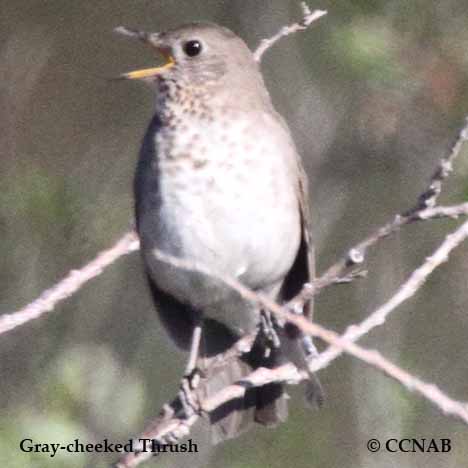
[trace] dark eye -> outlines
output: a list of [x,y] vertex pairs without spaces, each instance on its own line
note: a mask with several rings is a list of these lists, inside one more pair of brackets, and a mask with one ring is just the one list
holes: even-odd
[[202,50],[202,45],[200,41],[198,40],[191,40],[187,42],[183,45],[183,49],[186,55],[190,57],[193,57],[199,55]]

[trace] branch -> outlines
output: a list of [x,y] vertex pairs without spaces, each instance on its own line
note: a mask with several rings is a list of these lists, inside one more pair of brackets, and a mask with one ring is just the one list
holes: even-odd
[[69,297],[79,290],[85,283],[102,273],[105,269],[120,257],[139,249],[139,242],[134,232],[129,232],[119,239],[110,249],[100,252],[94,259],[79,270],[71,270],[64,278],[49,289],[44,291],[38,298],[19,310],[11,313],[6,313],[0,316],[0,334],[4,333],[17,327],[29,321],[40,317],[47,312],[52,311],[59,302]]
[[[321,354],[310,363],[309,370],[314,372],[328,366],[333,359],[345,352],[374,367],[405,386],[408,390],[417,392],[430,401],[445,414],[456,417],[468,425],[468,405],[449,397],[435,385],[427,383],[410,374],[382,356],[378,351],[366,349],[352,342],[367,333],[376,326],[384,323],[387,316],[394,309],[416,293],[431,273],[447,259],[450,253],[468,237],[468,220],[463,225],[447,237],[438,249],[417,269],[411,275],[392,298],[367,318],[361,325],[350,327],[343,336],[309,321],[304,317],[290,312],[287,305],[281,306],[263,294],[255,292],[245,286],[236,279],[214,273],[205,266],[168,255],[155,248],[152,253],[160,260],[178,268],[201,273],[221,281],[236,291],[245,299],[273,313],[280,321],[292,323],[307,335],[319,337],[330,345],[330,348]],[[160,444],[178,440],[187,435],[199,416],[211,412],[229,401],[243,397],[247,388],[262,386],[272,382],[284,382],[296,384],[307,377],[290,363],[274,369],[259,368],[242,380],[226,387],[203,401],[195,400],[199,402],[194,415],[187,415],[182,412],[180,404],[176,399],[170,404],[171,411],[164,410],[159,418],[138,439],[151,439]],[[135,467],[153,454],[145,452],[137,452],[125,455],[116,466],[122,468]],[[252,340],[242,346],[235,345],[235,351],[229,350],[222,356],[236,356],[252,344],[253,336],[241,338],[240,342],[247,339]],[[227,363],[222,358],[219,362]]]
[[352,270],[352,268],[361,265],[364,261],[367,250],[375,245],[381,240],[396,232],[403,226],[419,221],[424,221],[445,218],[457,219],[461,216],[468,216],[468,203],[460,203],[462,204],[447,206],[437,206],[419,211],[414,211],[410,216],[406,217],[398,215],[391,221],[380,227],[365,239],[347,251],[347,254],[326,270],[326,272],[316,279],[312,284],[308,283],[304,285],[302,289],[298,295],[290,301],[289,305],[293,308],[299,308],[306,302],[326,288],[336,284],[352,282],[355,278],[363,277],[368,273],[364,270]]
[[468,202],[456,205],[448,206],[436,206],[432,208],[428,208],[417,212],[412,215],[412,219],[419,220],[424,220],[442,218],[448,218],[457,219],[461,216],[464,216],[468,215]]
[[[380,370],[409,389],[417,392],[429,400],[446,414],[454,416],[468,424],[468,406],[450,398],[434,385],[422,381],[389,361],[376,351],[363,348],[353,342],[377,326],[383,324],[390,313],[416,293],[422,286],[429,275],[448,258],[450,252],[468,237],[468,221],[453,233],[449,235],[435,252],[417,269],[388,301],[376,310],[359,325],[350,326],[342,336],[307,320],[303,316],[289,312],[290,303],[282,307],[266,296],[255,292],[244,286],[235,279],[217,275],[200,265],[189,264],[183,260],[171,257],[159,251],[153,251],[157,257],[181,268],[193,269],[220,279],[248,300],[269,311],[283,321],[293,323],[307,335],[319,337],[331,346],[311,362],[310,369],[316,371],[325,367],[334,359],[345,352]],[[453,163],[459,154],[463,144],[468,138],[468,119],[449,154],[440,161],[426,189],[419,197],[415,206],[397,216],[354,247],[311,285],[305,285],[300,294],[292,301],[306,301],[327,286],[351,281],[364,273],[352,268],[363,263],[367,250],[381,240],[407,224],[418,221],[447,217],[454,218],[468,214],[468,203],[451,206],[436,206],[443,184],[453,169]],[[274,369],[259,368],[243,379],[202,400],[196,398],[198,409],[194,414],[185,415],[178,398],[165,405],[159,417],[141,437],[154,439],[162,443],[176,441],[188,434],[191,428],[201,415],[211,412],[232,399],[243,397],[247,387],[262,386],[271,382],[298,383],[307,376],[289,363]],[[0,334],[8,331],[54,309],[59,302],[69,297],[120,257],[139,249],[139,243],[135,232],[126,233],[111,249],[102,252],[93,260],[79,270],[72,270],[63,280],[41,294],[37,299],[18,311],[0,316]],[[254,53],[255,60],[260,62],[265,52],[282,38],[307,28],[314,22],[325,15],[326,11],[316,10],[312,13],[306,4],[302,2],[303,16],[301,21],[281,28],[273,37],[262,40]],[[207,365],[215,367],[250,350],[255,336],[250,335],[244,337],[225,353],[210,360]],[[152,454],[138,452],[127,456],[118,466],[125,467],[136,466]]]
[[[451,398],[443,392],[434,384],[427,383],[412,375],[385,358],[377,351],[373,350],[369,350],[355,344],[346,338],[346,335],[341,336],[314,323],[309,322],[302,316],[295,315],[288,313],[287,320],[292,322],[297,326],[305,333],[318,337],[330,344],[333,349],[339,350],[339,353],[345,352],[376,368],[403,385],[410,391],[415,391],[424,397],[432,403],[445,414],[456,418],[468,425],[468,404]],[[326,367],[330,361],[321,363],[320,367],[318,362],[313,367],[319,369]]]
[[[405,225],[418,220],[426,220],[445,217],[455,218],[462,215],[468,215],[468,203],[447,207],[432,207],[432,200],[436,201],[442,187],[442,183],[448,176],[464,142],[468,139],[468,118],[465,125],[461,130],[456,141],[448,155],[441,160],[431,179],[429,186],[419,197],[419,203],[402,215],[397,215],[394,219],[377,230],[350,250],[343,258],[339,260],[311,284],[306,284],[298,295],[289,304],[297,309],[323,289],[331,285],[350,281],[357,277],[362,277],[364,273],[352,271],[348,273],[349,269],[364,262],[366,251],[382,239],[395,232]],[[114,261],[126,254],[138,250],[139,244],[135,233],[126,233],[111,249],[102,252],[88,264],[78,270],[73,270],[63,279],[48,290],[44,291],[37,299],[19,310],[11,313],[6,313],[0,316],[0,335],[33,319],[41,317],[45,312],[53,311],[57,303],[69,297],[78,290],[88,281],[99,274]],[[266,50],[283,37],[305,28],[318,18],[327,13],[318,9],[312,13],[304,2],[302,6],[304,14],[302,22],[282,28],[275,36],[263,40],[255,52],[259,61]],[[430,207],[421,210],[422,205]],[[420,200],[426,200],[423,204]]]
[[[228,402],[244,396],[247,388],[259,387],[272,382],[296,384],[305,379],[306,375],[298,371],[293,364],[289,363],[274,369],[259,368],[243,379],[224,388],[211,397],[200,402],[196,413],[188,417],[174,408],[180,408],[179,402],[175,401],[164,407],[160,415],[145,432],[138,436],[136,440],[143,439],[154,440],[157,444],[175,443],[188,435],[192,427],[202,415],[215,410]],[[452,416],[468,424],[468,404],[450,398],[435,385],[422,381],[383,357],[380,353],[374,350],[369,350],[350,342],[333,332],[307,320],[303,317],[291,313],[277,304],[260,297],[256,297],[258,301],[276,315],[295,324],[305,333],[319,337],[334,347],[354,356],[402,384],[410,391],[415,391],[430,401],[445,414]],[[143,452],[141,447],[134,452],[126,454],[114,467],[118,468],[134,468],[158,453]],[[246,292],[241,284],[239,289]],[[326,362],[320,368],[326,367]],[[254,296],[259,296],[252,291]]]
[[442,190],[442,185],[453,170],[453,163],[458,156],[464,143],[468,140],[468,116],[465,119],[465,126],[460,131],[449,153],[441,159],[438,166],[435,171],[427,188],[419,197],[418,202],[414,207],[404,214],[406,216],[410,216],[414,213],[422,210],[426,208],[430,208],[435,206],[438,198]]
[[[70,297],[82,287],[87,282],[101,273],[116,260],[122,256],[138,250],[139,242],[136,233],[130,231],[124,235],[109,249],[101,252],[91,261],[80,269],[73,269],[61,280],[30,303],[17,311],[0,315],[0,335],[41,316],[47,312],[52,311],[58,303]],[[380,228],[373,234],[349,251],[348,257],[353,259],[352,264],[357,265],[365,259],[359,261],[358,257],[360,250],[365,250],[404,225],[417,220],[423,221],[441,218],[451,218],[455,219],[461,216],[468,216],[468,202],[457,205],[447,206],[439,206],[414,213],[410,218],[404,219],[397,216],[394,221]],[[363,277],[368,273],[362,270],[357,270],[347,273],[343,273],[350,261],[343,266],[344,261],[340,260],[312,284],[306,284],[301,291],[289,304],[293,309],[295,304],[302,304],[325,288],[337,284],[349,283],[355,279]]]
[[158,452],[142,451],[142,445],[136,442],[141,439],[153,440],[158,444],[176,443],[188,435],[191,429],[200,417],[213,411],[231,401],[244,397],[247,389],[262,386],[272,382],[295,384],[307,378],[306,374],[298,371],[294,364],[288,363],[274,369],[259,368],[241,380],[225,387],[215,394],[202,400],[198,399],[195,391],[192,395],[198,403],[195,414],[187,416],[183,411],[178,398],[174,399],[170,404],[163,407],[160,414],[149,426],[144,432],[134,439],[135,452],[126,454],[115,464],[115,468],[134,468],[153,456],[157,456]]
[[305,2],[302,2],[301,5],[303,13],[303,17],[301,21],[287,26],[283,26],[274,36],[262,40],[257,48],[254,52],[254,59],[258,62],[260,62],[265,52],[281,39],[294,33],[305,30],[314,22],[328,13],[324,10],[316,10],[312,12]]
[[[59,302],[69,297],[83,286],[88,281],[98,275],[108,266],[120,257],[139,249],[139,242],[136,234],[131,232],[126,234],[111,248],[98,254],[96,258],[80,269],[71,270],[67,276],[49,289],[45,291],[31,303],[12,313],[6,313],[0,316],[0,335],[33,319],[41,317],[44,313],[52,311]],[[317,10],[312,13],[304,1],[301,5],[303,12],[303,18],[301,22],[281,28],[279,32],[270,38],[263,39],[254,54],[256,61],[260,61],[265,52],[283,37],[305,29],[313,22],[325,15],[326,11]],[[115,28],[115,32],[132,37],[136,37],[142,40],[147,39],[147,33],[140,31],[135,31],[121,26]]]
[[[351,331],[340,337],[335,333],[307,320],[304,316],[289,312],[287,306],[281,306],[262,293],[255,292],[245,286],[236,279],[213,273],[206,267],[170,256],[156,249],[152,251],[158,259],[179,268],[199,272],[213,277],[221,281],[238,292],[244,299],[268,309],[278,318],[283,321],[295,324],[301,331],[311,336],[316,336],[333,346],[330,350],[338,350],[338,354],[346,352],[379,369],[403,384],[410,390],[416,390],[431,401],[445,413],[456,416],[468,424],[468,408],[464,405],[449,398],[433,385],[427,384],[410,375],[386,359],[375,351],[367,350],[353,343],[354,340],[368,332],[374,327],[383,323],[387,315],[398,306],[414,295],[433,271],[444,262],[448,260],[449,253],[462,243],[468,236],[468,220],[455,231],[447,236],[443,243],[423,264],[411,274],[409,279],[401,286],[396,294],[386,303],[372,314],[358,327],[354,326]],[[315,371],[324,368],[333,359],[321,360],[326,351],[313,361],[311,370]]]
[[[407,281],[402,284],[394,295],[385,303],[373,312],[362,322],[358,325],[350,325],[342,337],[349,341],[355,341],[376,327],[384,324],[388,315],[400,305],[414,295],[421,287],[432,272],[444,262],[448,260],[449,254],[468,237],[468,220],[455,231],[447,236],[441,245],[436,250],[420,267],[413,271]],[[311,364],[311,370],[318,370],[329,363],[341,354],[341,350],[332,347],[320,354]]]
[[468,116],[465,120],[465,125],[460,131],[448,155],[441,159],[431,179],[428,187],[419,195],[417,203],[410,209],[396,216],[390,221],[372,233],[366,238],[352,248],[340,259],[315,280],[313,284],[305,285],[298,297],[294,299],[295,304],[307,302],[322,289],[333,284],[351,268],[363,263],[368,249],[383,239],[397,231],[403,226],[418,221],[446,217],[455,218],[459,216],[468,214],[468,203],[447,207],[435,207],[436,201],[441,192],[443,182],[453,170],[453,163],[458,156],[464,143],[468,140]]

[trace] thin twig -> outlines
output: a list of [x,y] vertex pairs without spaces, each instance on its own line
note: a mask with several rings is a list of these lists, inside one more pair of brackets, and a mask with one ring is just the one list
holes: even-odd
[[59,302],[69,297],[79,290],[85,283],[102,273],[106,267],[110,265],[123,255],[136,251],[139,247],[139,242],[134,232],[129,232],[119,239],[110,249],[100,252],[94,259],[78,270],[72,270],[60,281],[50,288],[44,291],[38,298],[19,310],[11,313],[6,313],[0,316],[0,334],[4,333],[32,320],[40,317],[47,312],[52,311]]
[[303,13],[303,17],[301,21],[287,26],[283,26],[273,37],[262,39],[254,54],[254,59],[258,62],[260,62],[264,53],[278,41],[283,38],[294,33],[305,30],[315,21],[327,14],[327,11],[323,10],[316,10],[312,12],[305,2],[302,2],[301,5]]
[[[0,316],[0,334],[8,331],[33,319],[41,317],[46,312],[52,311],[59,302],[69,297],[88,281],[100,273],[115,260],[122,256],[139,249],[139,242],[135,233],[126,233],[113,247],[98,254],[97,257],[79,270],[74,269],[64,278],[49,289],[45,291],[36,299],[22,308],[12,313],[6,313]],[[260,61],[264,53],[281,38],[307,28],[311,23],[327,13],[318,9],[312,13],[304,1],[302,4],[303,18],[301,22],[283,28],[273,37],[263,40],[255,52],[256,61]],[[148,36],[146,32],[132,30],[121,26],[113,30],[117,33],[146,40]]]
[[418,220],[424,220],[442,218],[449,218],[456,219],[462,216],[468,216],[468,202],[456,205],[448,206],[437,206],[419,211],[413,214],[411,218]]
[[451,150],[447,155],[441,159],[433,175],[427,188],[419,195],[417,203],[410,209],[395,217],[352,248],[341,258],[314,281],[313,286],[304,287],[297,298],[293,298],[296,303],[300,301],[304,303],[308,301],[322,289],[332,284],[349,269],[364,262],[367,250],[381,240],[397,231],[403,226],[416,221],[446,217],[455,218],[459,216],[468,214],[467,203],[449,207],[436,207],[435,203],[442,190],[442,185],[453,169],[453,163],[460,153],[464,143],[468,140],[468,116],[465,120],[465,126],[461,129]]
[[[426,260],[422,266],[415,270],[392,298],[370,316],[358,327],[353,327],[352,331],[341,336],[314,323],[302,316],[289,312],[287,307],[281,306],[262,293],[255,292],[245,286],[236,279],[213,273],[209,269],[194,263],[170,256],[157,250],[153,251],[157,258],[177,267],[209,275],[223,282],[235,290],[244,298],[255,304],[259,304],[273,313],[280,319],[294,324],[306,334],[319,337],[331,345],[338,353],[346,352],[383,371],[406,386],[409,390],[415,390],[431,401],[445,413],[457,417],[468,424],[468,407],[464,404],[451,399],[442,392],[434,385],[425,383],[411,375],[386,359],[376,351],[367,350],[353,343],[355,339],[367,333],[376,326],[382,324],[389,313],[415,294],[418,289],[422,286],[429,275],[439,266],[448,259],[450,252],[462,243],[468,236],[468,220],[456,230],[447,236],[439,248]],[[326,366],[332,359],[327,361],[321,359],[322,354],[314,360],[310,369],[316,371]]]
[[[468,220],[455,231],[447,236],[443,242],[431,256],[418,268],[412,272],[407,281],[402,284],[394,295],[386,302],[367,317],[364,321],[357,325],[351,325],[343,335],[343,338],[349,341],[355,341],[369,332],[374,328],[384,324],[387,316],[405,301],[412,297],[416,292],[424,283],[429,275],[439,266],[448,259],[450,253],[454,249],[468,237]],[[329,363],[341,354],[341,350],[332,347],[326,350],[317,357],[311,364],[311,370],[321,369],[324,365]]]
[[[351,342],[331,331],[314,323],[310,322],[302,316],[290,313],[283,307],[260,295],[246,288],[235,280],[232,280],[236,290],[247,299],[255,298],[255,302],[261,303],[265,307],[282,319],[292,322],[305,333],[320,338],[342,352],[346,352],[377,369],[406,387],[409,391],[415,391],[431,402],[445,414],[452,416],[468,424],[468,404],[450,398],[435,385],[422,381],[388,360],[375,350],[366,349]],[[293,364],[289,363],[274,369],[259,368],[241,380],[226,387],[215,394],[199,402],[198,412],[187,418],[183,414],[172,411],[166,411],[166,419],[160,417],[143,433],[137,439],[154,440],[158,443],[176,442],[187,435],[193,425],[199,418],[202,413],[208,413],[213,411],[230,401],[243,397],[247,388],[258,387],[274,382],[283,382],[291,384],[296,384],[305,379],[307,375],[297,370]],[[121,468],[133,468],[150,458],[153,454],[149,452],[136,451],[138,452],[126,454],[115,466]],[[326,367],[327,363],[323,363],[321,368]],[[177,261],[178,267],[181,262]]]
[[[247,299],[266,308],[283,320],[293,323],[308,335],[317,336],[330,344],[330,348],[312,361],[311,370],[318,370],[324,368],[341,353],[346,352],[373,366],[401,383],[410,390],[415,390],[433,403],[445,413],[454,416],[468,423],[468,411],[466,405],[450,398],[434,385],[423,382],[387,360],[376,351],[364,349],[352,342],[377,326],[383,324],[390,313],[415,294],[427,278],[468,235],[468,221],[452,234],[448,236],[438,249],[417,269],[410,276],[393,297],[360,324],[350,327],[342,337],[337,334],[290,312],[287,306],[280,306],[264,295],[253,292],[232,278],[220,277],[200,265],[191,264],[190,268],[215,277],[223,281]],[[455,218],[462,215],[468,215],[468,203],[452,206],[436,206],[444,181],[452,170],[454,161],[458,155],[464,142],[468,139],[468,120],[448,155],[441,160],[431,179],[429,186],[419,197],[416,205],[377,230],[370,236],[348,251],[344,258],[331,267],[311,285],[306,285],[300,298],[306,300],[326,286],[352,280],[363,273],[351,269],[364,261],[367,249],[405,225],[417,221],[444,217]],[[261,386],[271,382],[282,382],[297,383],[306,376],[289,363],[275,369],[257,369],[250,375],[200,402],[199,412],[187,417],[182,414],[177,398],[165,407],[157,421],[142,437],[164,441],[178,440],[186,435],[202,413],[212,411],[226,402],[243,396],[247,386]],[[70,296],[121,256],[137,250],[139,244],[135,233],[127,233],[110,249],[103,252],[80,270],[71,271],[64,279],[42,294],[33,302],[17,312],[0,316],[0,334],[16,327],[53,309],[58,302]],[[327,12],[319,10],[313,12],[303,3],[303,21],[282,28],[271,38],[262,40],[254,55],[259,62],[266,51],[282,38],[307,28]],[[221,356],[217,356],[207,365],[217,366],[249,350],[255,336],[251,335],[242,338],[236,345]],[[136,466],[152,454],[128,454],[129,464],[118,465],[127,467]],[[161,252],[155,251],[156,256],[181,268],[187,267],[187,262],[168,256]]]
[[[432,207],[441,191],[442,183],[452,170],[453,162],[460,152],[463,144],[468,138],[468,117],[465,125],[461,130],[456,141],[448,155],[441,160],[432,178],[428,188],[420,195],[418,203],[404,214],[397,216],[347,252],[345,256],[334,264],[311,284],[304,285],[301,293],[290,302],[297,305],[306,302],[323,289],[333,284],[341,283],[340,279],[349,277],[348,269],[360,264],[364,261],[366,251],[380,240],[397,231],[406,224],[419,220],[425,220],[446,217],[455,218],[459,216],[468,214],[468,203],[447,207]],[[8,331],[33,319],[41,317],[44,313],[53,310],[56,304],[79,290],[81,286],[101,272],[106,267],[123,255],[139,249],[137,235],[133,233],[127,233],[108,251],[103,251],[93,260],[79,270],[72,270],[65,278],[44,292],[34,301],[22,308],[14,312],[0,315],[0,334]],[[312,13],[304,2],[302,6],[304,15],[302,22],[282,28],[277,34],[268,39],[263,40],[255,52],[260,60],[266,50],[283,37],[305,28],[318,18],[327,13],[318,9]],[[132,30],[125,31],[134,34]],[[430,207],[422,209],[425,205]],[[420,200],[426,200],[423,204]]]
[[[66,299],[76,292],[88,281],[101,273],[108,266],[122,256],[130,253],[139,249],[139,242],[135,232],[127,232],[108,250],[102,251],[91,261],[80,269],[73,269],[61,280],[30,303],[17,311],[0,315],[0,335],[33,319],[39,318],[45,313],[53,310],[58,303]],[[441,218],[455,218],[468,215],[468,203],[463,203],[458,205],[434,207],[415,213],[409,218],[404,219],[398,216],[395,221],[380,228],[374,233],[351,250],[357,252],[365,250],[404,225],[417,220],[423,221]],[[346,268],[346,261],[340,260],[312,284],[306,284],[300,294],[290,301],[293,303],[301,303],[330,285],[344,283],[357,277],[361,277],[366,273],[361,270],[345,274],[341,272]],[[354,256],[353,264],[355,265],[359,263]]]
[[[431,273],[447,259],[451,251],[461,244],[468,236],[468,220],[447,237],[438,249],[416,270],[391,299],[373,313],[361,325],[351,327],[341,336],[314,323],[299,315],[290,312],[287,306],[281,306],[263,294],[252,291],[234,278],[216,274],[205,266],[165,254],[157,249],[153,249],[153,254],[160,260],[179,268],[208,275],[224,283],[235,290],[244,298],[269,310],[281,320],[295,324],[303,333],[320,338],[329,344],[329,348],[310,363],[309,370],[316,371],[328,366],[330,362],[344,352],[356,357],[401,383],[409,390],[418,392],[446,414],[457,418],[468,424],[468,405],[449,397],[436,386],[422,381],[388,360],[375,350],[369,350],[355,344],[354,341],[375,327],[384,323],[389,313],[415,294]],[[290,364],[274,369],[258,369],[242,380],[226,387],[199,404],[198,413],[210,412],[231,400],[242,397],[249,386],[261,386],[273,381],[295,383],[300,382],[305,376]],[[183,414],[173,411],[168,420],[161,420],[139,438],[150,438],[162,443],[168,437],[172,440],[179,440],[181,435],[185,435],[198,418],[192,415],[188,418]],[[146,453],[126,454],[117,466],[127,468],[136,466],[150,456]]]
[[[309,322],[302,316],[288,314],[287,320],[292,322],[297,326],[305,333],[318,337],[330,344],[333,349],[339,350],[340,353],[345,352],[376,368],[405,386],[408,390],[417,392],[431,402],[446,415],[452,416],[468,424],[468,404],[451,398],[443,392],[435,385],[431,383],[427,383],[412,375],[382,356],[378,351],[366,349],[345,338],[346,335],[341,336],[314,323]],[[325,367],[328,363],[323,362],[321,366],[315,366],[317,369]],[[465,236],[468,235],[468,229]],[[319,361],[320,357],[316,360]]]
[[[135,438],[135,442],[141,439],[152,440],[157,444],[176,443],[188,435],[192,427],[202,415],[212,412],[226,403],[244,397],[246,391],[251,388],[263,386],[272,382],[296,384],[307,378],[306,373],[300,371],[290,362],[274,369],[258,368],[244,378],[225,387],[215,394],[198,401],[197,412],[187,417],[180,408],[180,402],[175,400],[163,408],[159,417],[152,422],[146,430]],[[115,464],[115,468],[134,468],[156,454],[142,450],[138,443],[134,443],[135,452],[126,454]]]
[[442,190],[442,185],[453,170],[453,163],[458,156],[465,141],[468,141],[468,117],[466,117],[464,126],[460,131],[452,147],[450,152],[439,161],[439,164],[435,171],[427,188],[419,197],[418,202],[414,207],[404,214],[404,216],[409,217],[414,213],[422,210],[426,208],[431,208],[435,206],[438,198]]

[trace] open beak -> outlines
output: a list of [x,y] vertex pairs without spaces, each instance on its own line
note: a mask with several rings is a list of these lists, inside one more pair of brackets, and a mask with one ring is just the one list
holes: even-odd
[[141,79],[147,79],[162,74],[166,70],[172,67],[175,63],[172,56],[167,57],[167,63],[161,66],[137,70],[121,74],[120,77],[122,79],[136,80]]
[[158,33],[149,33],[141,31],[131,30],[125,27],[121,26],[114,29],[114,32],[124,35],[128,37],[136,38],[154,48],[165,58],[166,62],[163,66],[137,70],[121,74],[118,78],[122,79],[137,80],[143,80],[152,78],[163,73],[175,65],[175,61],[169,50],[164,45],[160,39]]

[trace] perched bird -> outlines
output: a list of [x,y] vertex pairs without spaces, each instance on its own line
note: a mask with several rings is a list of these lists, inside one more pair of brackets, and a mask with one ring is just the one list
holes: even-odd
[[[155,91],[155,113],[144,136],[134,183],[137,229],[141,242],[141,251],[151,291],[162,323],[177,346],[191,352],[192,366],[204,372],[204,392],[209,395],[261,366],[272,368],[290,360],[302,369],[306,369],[306,358],[299,331],[292,326],[278,331],[280,346],[273,346],[266,340],[258,340],[247,355],[225,364],[211,373],[203,367],[204,357],[222,354],[245,334],[256,330],[260,325],[262,312],[218,278],[233,277],[250,288],[280,302],[290,300],[314,274],[313,253],[309,228],[308,198],[305,175],[288,127],[274,108],[253,54],[242,40],[228,29],[209,23],[193,23],[162,33],[131,32],[156,50],[168,61],[164,66],[126,73],[123,78],[145,80]],[[273,425],[284,420],[287,414],[286,398],[281,384],[274,383],[248,391],[245,398],[211,415],[214,442],[234,437],[249,426],[252,421],[267,425]],[[206,267],[213,275],[172,265],[154,254],[155,250]],[[321,386],[311,374],[311,397],[321,402]]]

